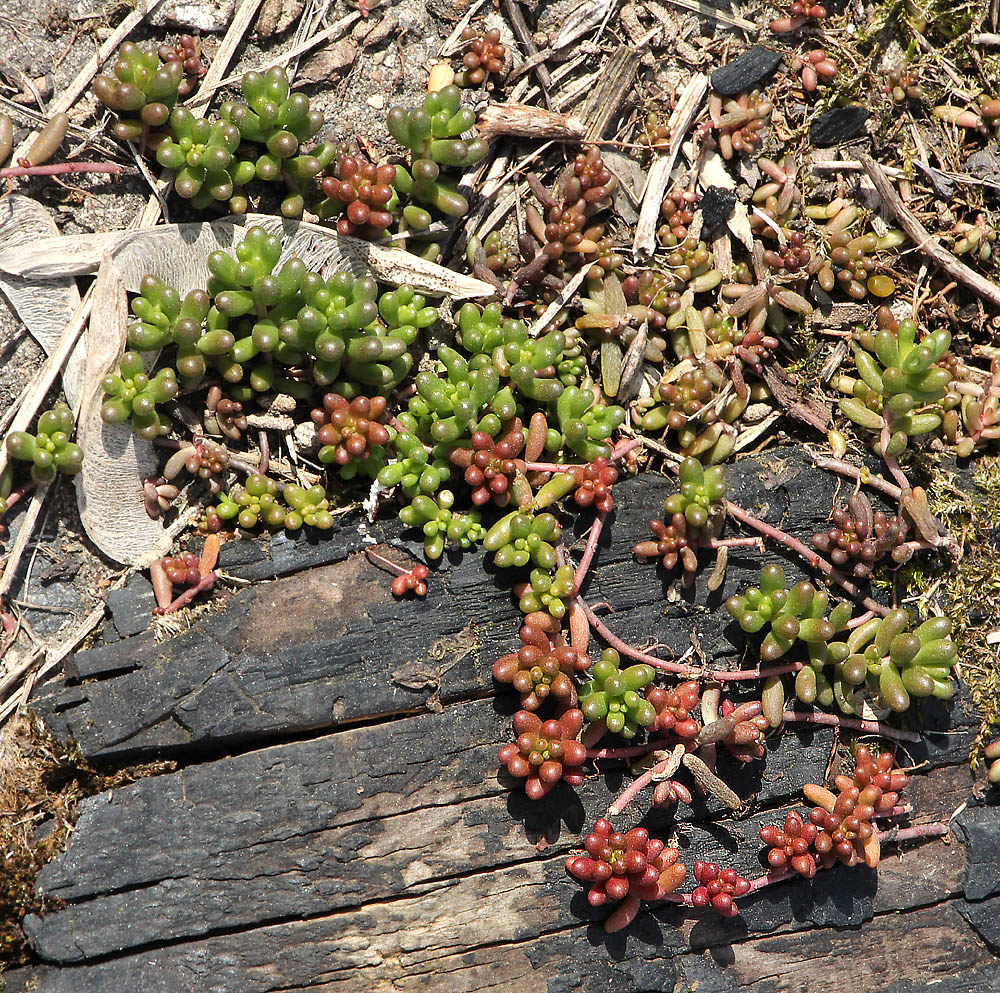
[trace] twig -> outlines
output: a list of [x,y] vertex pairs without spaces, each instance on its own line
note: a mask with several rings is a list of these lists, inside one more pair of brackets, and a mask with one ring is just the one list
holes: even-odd
[[5,567],[0,582],[0,601],[8,594],[13,585],[20,561],[26,549],[51,486],[37,488],[32,497],[6,561]]
[[872,475],[867,468],[853,466],[841,460],[819,456],[810,450],[810,454],[816,466],[862,483],[882,493],[897,502],[901,499],[902,491],[899,487],[885,480],[879,476]]
[[896,740],[910,742],[919,742],[921,739],[919,733],[890,727],[879,721],[867,720],[818,712],[784,711],[783,718],[786,722],[807,723],[837,727],[842,727],[878,735]]
[[884,617],[890,609],[868,597],[864,597],[856,584],[849,580],[838,570],[821,556],[790,535],[760,520],[730,501],[725,502],[728,515],[795,552],[812,567],[822,572],[867,608]]
[[577,590],[581,589],[597,549],[598,542],[607,516],[607,512],[599,512],[593,523],[583,555],[574,575],[574,584]]
[[699,73],[691,77],[678,99],[677,104],[668,122],[670,141],[668,151],[655,159],[648,173],[633,242],[633,252],[638,256],[651,255],[655,247],[655,233],[659,220],[662,199],[684,138],[698,113],[705,95],[708,90],[709,81],[706,75]]
[[932,236],[896,193],[881,166],[865,153],[859,153],[859,159],[875,187],[883,203],[895,216],[901,227],[914,243],[916,248],[925,254],[953,279],[995,307],[1000,307],[1000,286],[987,279],[961,262],[955,255],[943,247],[937,239]]
[[[504,0],[504,6],[509,18],[513,32],[525,50],[529,57],[537,55],[538,49],[532,38],[530,30],[526,23],[516,0]],[[540,86],[547,106],[552,108],[551,89],[554,85],[552,77],[543,62],[533,66],[532,70]]]
[[577,601],[587,617],[591,627],[606,643],[622,655],[650,665],[663,671],[694,678],[703,678],[715,675],[701,669],[663,660],[637,649],[625,642],[607,628],[586,602],[577,594]]
[[0,169],[0,179],[36,176],[52,176],[73,173],[105,173],[115,175],[120,175],[125,171],[123,166],[113,163],[66,162],[62,163],[31,166],[14,166]]

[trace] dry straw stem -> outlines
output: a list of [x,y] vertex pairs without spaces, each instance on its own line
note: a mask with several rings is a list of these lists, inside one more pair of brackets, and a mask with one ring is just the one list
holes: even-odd
[[482,137],[489,141],[501,135],[523,137],[533,139],[546,139],[577,143],[581,142],[587,134],[584,124],[576,118],[520,103],[488,104],[480,115],[477,125]]
[[883,203],[895,216],[900,226],[914,243],[917,249],[925,254],[953,279],[995,307],[1000,307],[1000,286],[987,279],[964,264],[933,237],[905,204],[893,188],[888,177],[879,164],[869,155],[860,153],[859,160],[873,183]]
[[670,145],[667,154],[656,157],[648,173],[633,243],[633,251],[636,256],[651,255],[655,248],[655,233],[659,220],[661,204],[675,162],[685,135],[697,116],[708,89],[709,81],[706,75],[697,73],[688,81],[669,120]]
[[[725,13],[714,6],[701,0],[667,0],[668,3],[707,18],[712,19],[721,24],[742,30],[747,33],[757,35],[760,26],[738,16]],[[652,3],[651,7],[658,6]]]
[[0,603],[9,592],[13,585],[20,561],[27,547],[48,493],[50,486],[38,487],[33,494],[17,535],[7,557],[5,567],[0,582]]

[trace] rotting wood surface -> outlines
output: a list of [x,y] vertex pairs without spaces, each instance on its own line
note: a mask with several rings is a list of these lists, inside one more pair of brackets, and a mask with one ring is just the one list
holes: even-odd
[[[223,610],[166,644],[130,639],[71,660],[66,685],[49,691],[37,704],[56,736],[73,735],[86,756],[122,761],[153,755],[178,758],[182,768],[85,801],[69,850],[41,873],[37,884],[66,907],[25,923],[43,964],[7,975],[7,989],[67,993],[129,989],[239,993],[293,990],[687,990],[836,991],[997,990],[1000,978],[991,949],[998,942],[995,808],[976,806],[965,758],[977,723],[961,698],[948,718],[941,708],[926,708],[924,725],[937,730],[905,754],[918,769],[907,792],[915,823],[947,818],[965,799],[973,804],[949,839],[908,846],[901,855],[887,842],[879,872],[837,869],[766,889],[741,902],[741,916],[731,921],[666,905],[644,914],[626,933],[608,937],[562,863],[628,776],[620,763],[605,763],[575,794],[563,786],[535,804],[498,775],[495,748],[507,738],[514,699],[493,689],[489,664],[515,642],[518,619],[507,589],[471,555],[433,579],[427,601],[393,602],[386,578],[363,558],[357,518],[347,518],[326,544],[311,545],[309,570],[243,591]],[[616,508],[587,593],[616,607],[608,625],[635,644],[656,637],[680,656],[694,631],[710,665],[739,663],[722,602],[759,573],[759,555],[731,556],[725,588],[706,600],[702,575],[693,594],[665,603],[662,571],[633,563],[629,550],[660,506],[670,481],[647,475],[616,486]],[[799,727],[772,742],[766,764],[722,771],[742,796],[756,795],[755,809],[744,821],[730,818],[713,802],[680,809],[677,831],[685,862],[722,859],[748,875],[760,874],[758,828],[781,820],[804,782],[822,778],[836,737],[830,728]],[[729,475],[733,500],[806,539],[827,517],[836,483],[796,448],[738,462]],[[228,571],[275,575],[296,557],[278,540],[266,556],[234,545]],[[371,535],[399,542],[399,530],[389,526]],[[670,821],[657,811],[645,823],[664,829]],[[791,577],[802,575],[796,561],[780,558]],[[642,808],[633,804],[620,821],[629,826]]]

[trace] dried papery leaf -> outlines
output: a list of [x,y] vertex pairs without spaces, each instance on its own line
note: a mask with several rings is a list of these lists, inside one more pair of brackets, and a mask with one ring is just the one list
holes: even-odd
[[[19,276],[0,272],[0,288],[32,336],[48,355],[54,350],[80,304],[80,295],[74,279],[70,276],[55,278],[41,278],[37,276]],[[17,193],[0,199],[0,243],[3,247],[3,254],[20,255],[41,241],[59,236],[57,227],[48,211],[34,199]],[[63,367],[63,387],[70,405],[75,408],[82,382],[86,350],[86,336],[79,341]]]
[[904,491],[901,498],[903,506],[923,540],[936,545],[940,538],[937,522],[929,508],[925,490],[920,487],[915,487],[911,490]]
[[104,423],[100,414],[103,392],[101,381],[118,360],[125,347],[128,313],[125,283],[107,256],[101,264],[95,286],[91,327],[101,331],[90,336],[83,381],[77,439],[84,452],[83,468],[76,477],[77,501],[82,523],[88,535],[101,552],[117,563],[144,567],[169,551],[172,539],[159,520],[151,520],[144,509],[142,479],[155,474],[157,459],[151,443],[138,438],[128,422],[112,425]]
[[693,753],[687,753],[683,759],[683,763],[690,772],[696,783],[704,792],[709,794],[734,811],[741,809],[743,802],[737,794],[711,771],[705,762]]
[[714,568],[707,581],[707,588],[709,592],[714,592],[721,587],[724,582],[728,559],[728,549],[725,545],[718,549]]
[[857,533],[859,540],[864,541],[872,534],[874,521],[872,508],[869,500],[863,492],[859,490],[851,495],[848,502],[849,509],[857,524]]
[[295,254],[309,268],[328,274],[337,269],[347,269],[357,276],[370,272],[384,282],[396,285],[407,283],[420,292],[459,300],[494,296],[496,290],[488,283],[453,271],[399,249],[394,249],[343,236],[313,223],[266,215],[251,214],[209,222],[176,224],[88,235],[45,238],[21,249],[0,251],[0,272],[32,278],[77,275],[96,271],[105,252],[110,253],[128,291],[137,292],[141,278],[152,272],[183,294],[206,284],[209,275],[205,261],[209,253],[220,249],[231,251],[250,227],[259,226],[283,240],[283,260]]

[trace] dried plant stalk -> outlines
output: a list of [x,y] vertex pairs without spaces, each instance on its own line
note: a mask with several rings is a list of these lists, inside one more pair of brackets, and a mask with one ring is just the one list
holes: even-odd
[[520,103],[489,104],[481,113],[478,122],[478,128],[482,137],[488,140],[501,135],[510,135],[536,139],[545,139],[578,143],[586,137],[587,132],[583,123],[576,118]]

